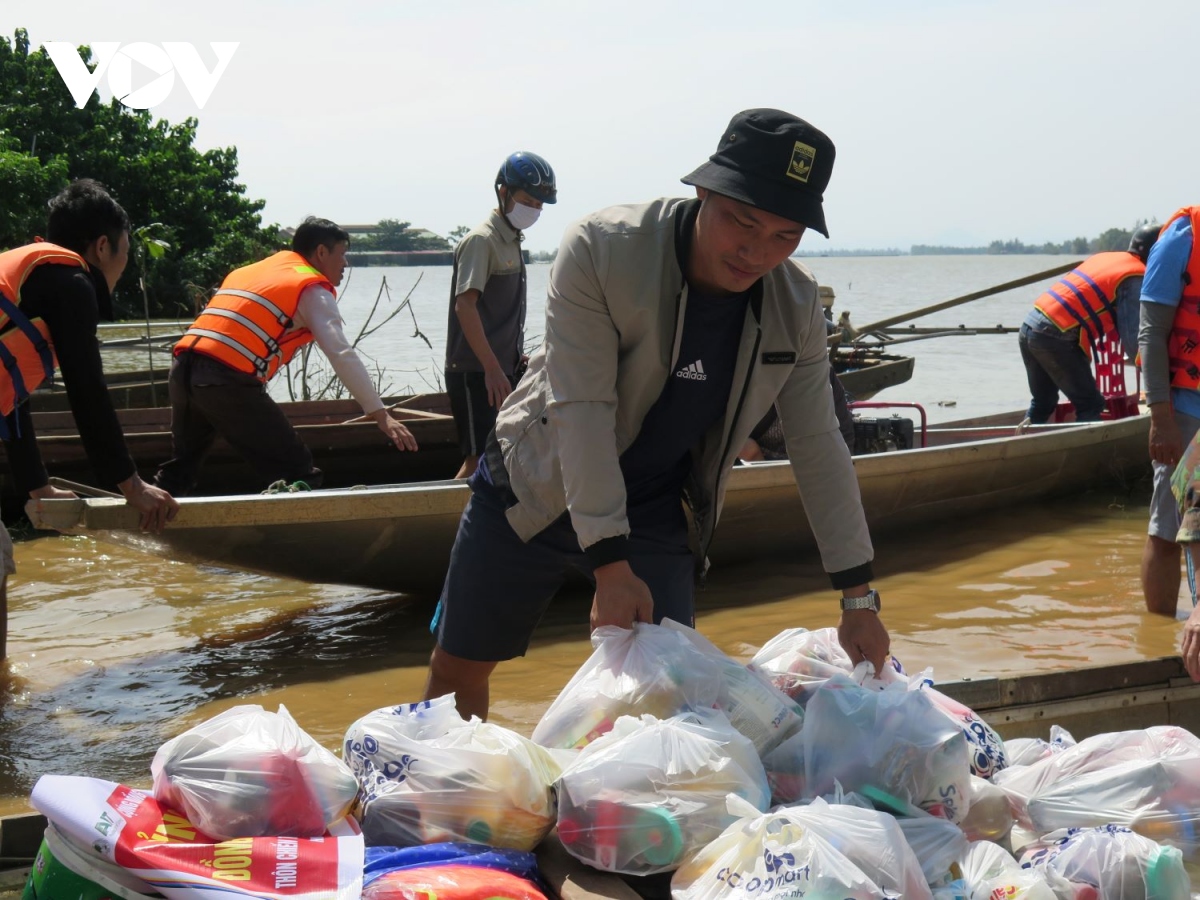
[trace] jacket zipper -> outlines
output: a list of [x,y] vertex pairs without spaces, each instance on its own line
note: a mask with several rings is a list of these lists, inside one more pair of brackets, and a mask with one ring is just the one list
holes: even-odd
[[[761,341],[762,330],[761,324],[756,327],[756,337],[747,373],[734,413],[724,450],[721,455],[712,494],[713,507],[711,513],[715,518],[717,501],[721,476],[725,469],[725,461],[732,446],[733,432],[740,417],[758,356],[758,351]],[[715,529],[715,520],[702,549],[701,560],[706,559]]]

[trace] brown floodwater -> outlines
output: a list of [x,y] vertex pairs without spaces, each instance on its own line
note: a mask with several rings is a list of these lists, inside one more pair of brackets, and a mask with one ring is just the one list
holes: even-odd
[[[149,784],[151,758],[164,739],[238,703],[285,704],[301,725],[323,744],[336,750],[348,725],[372,709],[420,698],[431,639],[427,629],[432,602],[351,587],[310,584],[163,560],[85,537],[42,537],[17,543],[18,575],[10,580],[10,659],[0,675],[0,814],[25,810],[28,792],[41,773],[87,774],[140,786]],[[1143,612],[1138,572],[1150,491],[1146,483],[1035,506],[987,512],[974,518],[877,538],[877,578],[894,652],[911,672],[931,665],[936,680],[1067,669],[1176,654],[1181,624]],[[838,603],[813,554],[713,572],[698,598],[698,627],[728,653],[743,658],[784,628],[835,625]],[[590,596],[576,593],[556,601],[526,657],[500,666],[493,682],[493,719],[526,734],[590,651],[586,625]]]

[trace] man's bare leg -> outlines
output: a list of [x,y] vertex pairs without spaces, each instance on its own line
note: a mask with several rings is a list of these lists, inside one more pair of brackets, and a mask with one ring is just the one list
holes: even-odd
[[1181,584],[1181,548],[1179,544],[1148,534],[1141,561],[1141,580],[1146,607],[1149,612],[1175,617],[1178,604],[1178,597]]
[[455,695],[457,709],[464,719],[469,719],[473,714],[486,722],[489,705],[489,677],[499,663],[488,661],[476,661],[454,656],[438,646],[433,650],[428,678],[423,699],[431,699],[451,693]]

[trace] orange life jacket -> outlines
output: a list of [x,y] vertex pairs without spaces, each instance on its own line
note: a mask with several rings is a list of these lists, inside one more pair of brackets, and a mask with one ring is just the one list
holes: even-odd
[[310,285],[319,284],[334,294],[333,284],[301,255],[293,251],[281,251],[264,260],[238,269],[229,274],[202,312],[174,348],[175,355],[185,352],[203,353],[238,371],[253,375],[265,383],[284,365],[288,363],[299,348],[314,339],[308,328],[291,330],[301,294]]
[[1179,208],[1167,221],[1160,232],[1160,237],[1167,227],[1178,218],[1189,217],[1192,224],[1192,247],[1185,274],[1181,297],[1168,339],[1169,364],[1172,387],[1196,389],[1200,386],[1200,241],[1196,240],[1200,232],[1200,206]]
[[1126,251],[1112,251],[1095,254],[1065,275],[1035,300],[1035,306],[1063,331],[1078,328],[1080,346],[1090,359],[1093,345],[1117,330],[1115,300],[1119,286],[1126,278],[1144,274],[1145,266],[1138,256]]
[[[45,380],[53,377],[57,362],[48,328],[40,317],[30,318],[20,310],[22,287],[36,267],[47,264],[75,266],[87,269],[87,263],[78,253],[47,242],[36,242],[0,254],[0,342],[0,414],[7,416]],[[0,437],[7,439],[10,435],[6,424],[0,419]]]

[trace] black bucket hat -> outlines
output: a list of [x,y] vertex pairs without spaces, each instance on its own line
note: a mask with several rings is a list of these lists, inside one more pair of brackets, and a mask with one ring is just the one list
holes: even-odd
[[733,117],[722,136],[716,152],[707,161],[682,179],[683,183],[707,189],[817,230],[828,238],[822,203],[824,191],[831,177],[835,154],[834,144],[824,133],[807,122],[781,110],[764,108],[741,111]]

